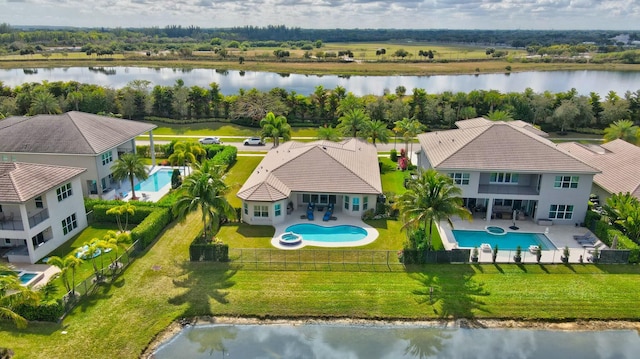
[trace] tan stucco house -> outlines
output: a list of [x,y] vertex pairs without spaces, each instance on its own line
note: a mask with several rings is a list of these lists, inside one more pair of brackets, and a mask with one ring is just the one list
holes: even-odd
[[[335,206],[334,214],[359,217],[368,209],[375,209],[376,200],[382,193],[382,189],[376,147],[360,139],[348,139],[340,142],[320,141],[305,143],[290,141],[270,150],[241,188],[237,195],[242,201],[242,221],[251,224],[271,225],[281,223],[297,209],[307,207],[310,202],[321,207],[331,204]],[[321,214],[314,220],[322,221]]]
[[[145,133],[149,134],[151,148],[153,148],[153,136],[152,131],[156,126],[151,124],[73,111],[58,115],[38,115],[31,117],[10,117],[0,121],[0,162],[27,162],[86,168],[85,172],[81,175],[82,195],[95,198],[114,199],[118,193],[119,182],[113,181],[111,167],[122,154],[135,152],[135,138]],[[152,160],[155,164],[154,152],[152,151]]]

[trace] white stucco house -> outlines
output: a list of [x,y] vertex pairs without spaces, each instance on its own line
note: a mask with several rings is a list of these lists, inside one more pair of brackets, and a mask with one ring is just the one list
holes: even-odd
[[545,137],[545,133],[521,121],[507,122],[495,122],[480,118],[456,122],[458,129],[431,132],[418,135],[421,148],[418,157],[418,165],[423,168],[432,168],[451,177],[461,189],[466,206],[476,213],[485,213],[487,222],[493,218],[512,219],[515,212],[519,220],[529,220],[546,224],[578,224],[584,221],[594,176],[599,170],[585,163]]
[[[72,111],[59,115],[38,115],[31,117],[10,117],[0,121],[0,162],[20,162],[37,163],[87,168],[81,176],[82,189],[79,193],[88,197],[114,199],[118,193],[119,182],[113,181],[111,167],[122,154],[135,152],[135,138],[145,133],[149,134],[151,148],[153,148],[153,130],[156,126],[151,124],[90,114],[81,112]],[[155,152],[151,151],[153,165],[155,165]]]
[[598,145],[586,145],[574,142],[559,143],[559,147],[593,167],[600,171],[594,176],[592,193],[598,196],[600,204],[604,204],[607,198],[613,194],[622,193],[629,193],[640,199],[640,147],[620,139]]
[[18,162],[0,162],[0,248],[9,262],[19,262],[34,263],[83,230],[87,225],[80,177],[87,171],[82,168]]
[[[274,225],[282,222],[296,210],[300,208],[305,209],[310,202],[321,208],[333,203],[335,215],[359,217],[368,209],[375,209],[376,200],[382,193],[382,189],[376,147],[360,139],[348,139],[340,142],[320,141],[305,143],[290,141],[270,150],[241,188],[237,195],[242,201],[242,220],[248,224]],[[322,215],[319,211],[314,221],[322,221]]]

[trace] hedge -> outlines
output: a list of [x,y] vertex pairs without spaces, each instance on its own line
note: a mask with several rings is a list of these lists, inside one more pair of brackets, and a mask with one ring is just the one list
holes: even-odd
[[146,248],[164,229],[173,219],[171,211],[169,208],[156,208],[155,210],[151,211],[145,219],[134,228],[131,231],[132,242],[134,242],[139,240],[143,248]]
[[[192,243],[189,248],[190,258],[191,261],[202,261],[229,262],[229,248],[227,244],[217,243]],[[196,241],[200,240],[196,237]]]
[[63,304],[59,301],[55,302],[47,303],[42,303],[38,305],[21,304],[15,307],[14,311],[26,319],[30,321],[38,321],[57,322],[64,313],[64,308]]
[[612,228],[607,222],[600,220],[595,223],[593,231],[596,236],[605,244],[610,247],[613,241],[613,238],[617,235],[618,238],[617,243],[617,249],[626,249],[630,250],[629,263],[638,263],[640,260],[640,246],[619,230]]
[[212,145],[207,145],[203,146],[206,152],[206,157],[207,159],[211,159],[224,150],[226,146],[221,145],[217,144],[210,144]]
[[[103,223],[116,223],[116,216],[112,214],[108,214],[105,212],[118,205],[110,205],[100,204],[93,207],[93,219],[98,222]],[[139,206],[135,203],[131,202],[135,207],[135,211],[133,215],[129,215],[128,220],[129,224],[139,224],[152,213],[156,209],[151,207],[145,206]],[[123,215],[122,221],[124,221],[124,217]]]
[[225,170],[235,163],[237,156],[237,148],[233,146],[224,146],[224,149],[215,155],[209,162],[213,165],[220,166],[224,166]]

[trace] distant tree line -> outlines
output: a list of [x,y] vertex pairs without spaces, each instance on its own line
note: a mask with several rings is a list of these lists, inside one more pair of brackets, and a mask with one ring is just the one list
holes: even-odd
[[279,88],[263,91],[255,89],[243,90],[231,95],[223,95],[218,84],[214,82],[207,87],[193,86],[187,87],[181,79],[171,86],[152,85],[147,80],[134,80],[124,87],[116,89],[71,81],[61,82],[26,83],[12,88],[0,83],[0,117],[46,113],[59,113],[72,110],[110,115],[139,120],[157,117],[172,119],[177,122],[198,119],[219,119],[256,127],[268,112],[285,116],[291,124],[315,126],[335,126],[343,114],[356,110],[362,111],[369,119],[385,123],[388,129],[393,129],[395,122],[411,117],[428,129],[440,129],[453,128],[455,121],[483,116],[493,120],[521,120],[541,127],[547,131],[563,131],[573,130],[602,134],[604,129],[616,121],[627,120],[636,125],[640,124],[640,90],[621,94],[611,91],[602,99],[598,94],[580,95],[575,89],[558,93],[537,93],[530,89],[520,92],[502,93],[496,90],[430,94],[424,89],[414,88],[411,95],[402,85],[382,95],[355,96],[339,86],[330,90],[319,85],[309,96]]

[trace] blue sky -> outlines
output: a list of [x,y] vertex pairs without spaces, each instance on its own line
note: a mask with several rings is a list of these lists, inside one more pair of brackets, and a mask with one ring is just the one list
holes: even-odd
[[82,27],[139,27],[175,25],[193,25],[205,28],[252,25],[256,26],[277,25],[307,28],[400,28],[433,29],[583,29],[640,30],[640,0],[408,0],[190,0],[0,0],[0,21],[14,25],[58,25]]

